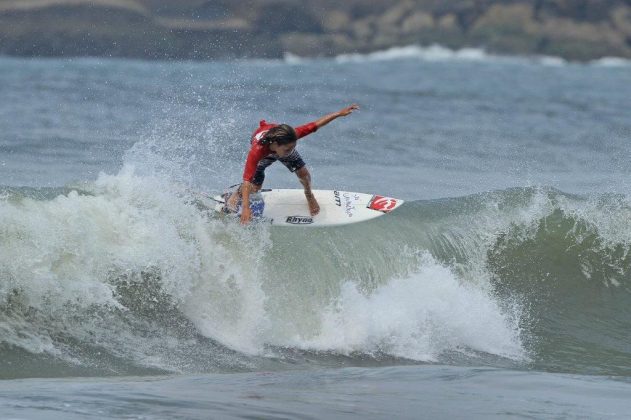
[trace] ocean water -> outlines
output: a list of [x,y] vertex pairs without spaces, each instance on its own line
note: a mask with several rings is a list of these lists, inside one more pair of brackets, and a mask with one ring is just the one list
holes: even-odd
[[[153,62],[105,59],[0,59],[0,418],[508,418],[629,418],[631,401],[631,62],[612,58],[578,64],[551,57],[496,57],[478,50],[409,47],[365,55],[349,55],[335,58],[201,62]],[[254,224],[246,228],[231,220],[219,219],[195,203],[196,192],[216,193],[240,180],[250,135],[261,119],[299,125],[355,102],[362,108],[300,141],[299,148],[312,173],[315,188],[377,193],[407,200],[399,210],[373,221],[336,228],[300,229]],[[266,187],[299,188],[298,179],[279,164],[267,170]]]

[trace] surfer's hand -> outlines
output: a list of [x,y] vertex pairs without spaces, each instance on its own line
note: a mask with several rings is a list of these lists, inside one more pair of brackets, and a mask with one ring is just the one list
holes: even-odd
[[246,225],[250,222],[252,217],[251,214],[251,209],[248,207],[244,207],[241,214],[241,224]]
[[328,114],[320,118],[314,122],[317,128],[323,127],[332,121],[338,118],[338,117],[342,117],[346,116],[350,114],[355,110],[359,109],[359,107],[356,103],[352,105],[347,107],[339,111]]
[[357,104],[353,104],[353,105],[347,107],[339,111],[338,114],[340,116],[345,116],[349,115],[354,111],[360,108],[359,107]]

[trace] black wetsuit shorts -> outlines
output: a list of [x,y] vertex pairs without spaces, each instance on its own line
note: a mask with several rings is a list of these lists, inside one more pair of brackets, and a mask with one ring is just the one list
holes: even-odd
[[265,169],[277,160],[281,162],[284,166],[288,168],[290,172],[294,172],[305,166],[305,162],[295,148],[288,156],[280,158],[275,154],[271,154],[260,160],[257,165],[255,173],[251,181],[254,185],[260,186],[263,184],[265,177]]

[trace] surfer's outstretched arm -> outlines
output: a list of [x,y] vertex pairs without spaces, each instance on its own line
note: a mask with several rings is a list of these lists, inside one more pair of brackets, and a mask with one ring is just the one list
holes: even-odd
[[351,113],[359,108],[358,104],[354,104],[344,108],[341,110],[324,116],[320,118],[314,122],[318,129],[323,126],[326,125],[339,117],[343,117],[351,114]]

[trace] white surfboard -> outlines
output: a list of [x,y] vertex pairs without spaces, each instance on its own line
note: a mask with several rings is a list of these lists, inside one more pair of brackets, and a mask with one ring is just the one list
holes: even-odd
[[[262,213],[259,217],[266,220],[274,225],[287,226],[334,226],[365,221],[379,217],[394,210],[403,204],[403,200],[378,195],[332,190],[313,190],[314,195],[320,206],[320,213],[314,216],[310,215],[309,209],[302,189],[265,189],[260,192],[264,203]],[[224,197],[216,196],[211,199],[215,202],[213,208],[218,212],[225,213],[224,206]]]

